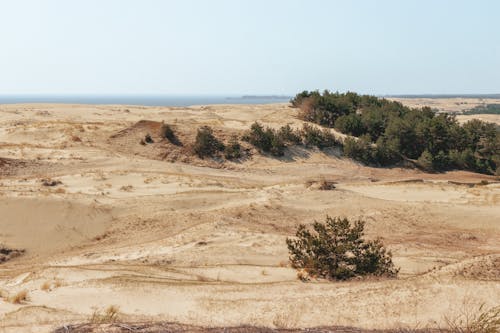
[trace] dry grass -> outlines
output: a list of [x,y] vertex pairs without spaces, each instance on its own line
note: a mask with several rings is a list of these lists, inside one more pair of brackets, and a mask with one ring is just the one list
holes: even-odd
[[308,272],[304,269],[301,269],[297,271],[297,277],[300,281],[305,282],[310,281],[311,277]]
[[328,180],[322,179],[319,184],[319,190],[331,190],[335,189],[335,184],[336,182]]
[[480,305],[477,311],[474,307],[470,307],[466,301],[464,305],[457,315],[452,317],[445,316],[446,329],[454,333],[496,333],[500,332],[500,305],[489,309],[485,308],[484,304]]
[[49,281],[45,281],[41,286],[40,289],[43,291],[49,291],[51,287],[51,283]]
[[98,310],[98,309],[94,311],[90,319],[90,323],[95,324],[114,323],[118,321],[119,313],[119,307],[115,305],[111,305],[108,307],[103,311],[102,312]]
[[288,261],[280,261],[278,264],[278,266],[284,268],[284,267],[288,267],[288,263],[289,265]]
[[28,291],[26,290],[22,290],[11,296],[8,299],[9,302],[13,304],[20,304],[28,300]]
[[125,185],[121,187],[120,190],[121,191],[128,192],[132,192],[133,190],[133,186],[131,185],[126,185],[125,187]]

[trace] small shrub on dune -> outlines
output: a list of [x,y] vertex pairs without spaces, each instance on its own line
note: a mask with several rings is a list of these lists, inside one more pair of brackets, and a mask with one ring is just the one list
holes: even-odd
[[217,153],[223,151],[225,147],[223,143],[214,136],[212,128],[208,126],[203,126],[198,129],[193,149],[196,155],[197,155],[201,158],[213,156]]
[[284,142],[296,145],[301,143],[302,141],[301,135],[300,131],[294,130],[288,123],[287,125],[283,126],[279,129],[277,134]]
[[275,130],[269,127],[265,128],[257,122],[256,122],[251,125],[250,131],[242,137],[246,141],[247,141],[262,152],[270,153],[274,156],[283,156],[286,147],[284,141]]
[[445,316],[444,319],[447,326],[447,332],[468,333],[496,333],[500,332],[500,306],[496,306],[491,308],[486,308],[484,304],[481,304],[478,309],[471,305],[470,302],[464,301],[463,308],[458,310],[459,315],[453,316]]
[[289,250],[292,267],[305,270],[310,275],[335,280],[345,280],[366,275],[377,276],[395,277],[398,272],[392,261],[392,254],[383,245],[380,239],[369,241],[364,239],[364,221],[357,221],[352,224],[347,218],[334,218],[327,216],[325,223],[315,222],[311,231],[303,225],[299,226],[295,238],[288,238],[286,242]]
[[148,144],[154,143],[154,141],[149,133],[145,135],[144,141],[147,145]]
[[320,149],[332,147],[339,145],[334,135],[330,133],[329,129],[320,130],[319,128],[306,124],[303,125],[302,133],[303,141],[306,146],[315,146]]
[[175,145],[179,145],[181,144],[173,129],[170,125],[162,123],[161,127],[160,128],[160,135],[161,137],[166,139],[170,142]]
[[90,323],[95,324],[113,323],[117,321],[119,316],[119,307],[115,305],[112,305],[108,307],[102,312],[98,311],[99,310],[94,311],[90,319]]
[[225,146],[224,151],[224,157],[229,160],[241,158],[242,156],[241,146],[238,140],[237,136],[232,136],[228,144]]
[[375,157],[377,153],[376,149],[369,140],[364,137],[357,139],[351,137],[347,137],[344,141],[343,151],[345,156],[346,156],[366,164],[372,164],[376,163]]

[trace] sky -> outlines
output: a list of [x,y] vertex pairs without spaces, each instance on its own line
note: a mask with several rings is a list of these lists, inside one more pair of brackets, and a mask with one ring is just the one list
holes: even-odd
[[178,0],[0,0],[0,94],[292,94],[304,90],[324,89],[375,94],[411,94],[500,93],[500,1],[493,0]]

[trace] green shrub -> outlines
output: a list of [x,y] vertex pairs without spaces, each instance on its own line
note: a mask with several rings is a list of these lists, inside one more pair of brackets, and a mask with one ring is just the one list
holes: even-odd
[[375,153],[375,157],[374,159],[379,165],[383,166],[392,165],[400,161],[401,161],[401,157],[399,153],[395,147],[394,142],[387,141],[384,137],[379,137],[376,143]]
[[361,116],[355,113],[350,113],[352,114],[342,116],[338,118],[335,122],[335,128],[341,132],[350,135],[359,136],[367,132],[362,122]]
[[375,162],[375,157],[377,152],[375,147],[373,147],[370,141],[365,136],[357,140],[351,137],[347,137],[344,141],[343,151],[345,156],[346,156],[364,163],[366,164],[370,164]]
[[284,142],[283,141],[280,136],[279,137],[276,133],[272,136],[271,143],[271,147],[269,152],[274,156],[283,156],[286,147]]
[[327,215],[325,223],[314,222],[312,232],[303,225],[299,226],[295,238],[287,238],[286,242],[289,250],[292,267],[305,270],[311,275],[334,280],[343,280],[366,275],[396,277],[399,270],[392,263],[392,254],[385,249],[380,239],[369,241],[363,239],[365,222],[357,220],[353,225],[347,218],[332,218]]
[[449,169],[451,165],[451,161],[449,157],[445,152],[441,151],[440,151],[434,156],[433,157],[432,162],[432,166],[434,170],[445,170]]
[[302,142],[301,135],[300,131],[295,130],[291,128],[292,127],[288,124],[286,125],[281,127],[278,132],[277,134],[281,139],[284,142],[296,145],[301,143]]
[[208,126],[201,126],[197,131],[195,142],[193,149],[196,154],[201,158],[212,156],[219,152],[224,150],[224,144],[213,135],[213,130]]
[[225,146],[224,151],[224,157],[229,160],[236,159],[240,158],[242,155],[240,142],[239,144],[237,136],[232,136],[228,144]]
[[257,122],[256,122],[251,125],[249,132],[243,136],[243,140],[247,141],[258,149],[263,152],[270,153],[274,156],[280,156],[284,155],[284,151],[286,147],[283,140],[274,129],[267,127],[265,128]]
[[334,135],[330,133],[328,129],[321,130],[316,127],[306,124],[303,125],[302,133],[303,141],[306,146],[315,146],[321,149],[325,148],[332,147],[339,145]]
[[[421,156],[433,161],[432,170],[446,170],[452,168],[466,169],[488,174],[495,174],[500,167],[500,126],[478,120],[472,120],[462,125],[458,123],[454,116],[447,114],[437,114],[435,110],[428,107],[416,108],[406,107],[400,103],[373,96],[361,95],[352,92],[338,93],[311,91],[304,91],[291,100],[293,106],[300,108],[298,116],[302,119],[322,125],[336,128],[343,133],[360,137],[368,134],[372,143],[377,142],[376,152],[372,154],[372,163],[379,165],[387,165],[405,159],[417,159]],[[309,142],[313,142],[315,138],[305,138]],[[368,156],[362,156],[363,161]]]
[[425,150],[418,159],[417,161],[420,166],[421,167],[425,170],[429,170],[427,171],[433,170],[433,157],[431,153],[427,150]]

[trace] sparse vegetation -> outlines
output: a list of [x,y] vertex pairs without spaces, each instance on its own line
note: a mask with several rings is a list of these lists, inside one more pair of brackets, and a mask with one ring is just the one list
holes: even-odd
[[40,290],[45,291],[49,291],[51,287],[51,283],[48,281],[46,281],[41,285]]
[[52,178],[45,178],[47,179],[42,179],[41,182],[43,186],[52,187],[60,185],[62,185],[62,182],[58,180],[50,179]]
[[229,160],[237,159],[242,157],[241,145],[240,144],[238,140],[237,136],[232,136],[228,144],[225,146],[224,151],[224,157]]
[[256,122],[251,125],[250,131],[243,136],[243,140],[247,141],[251,144],[258,149],[263,152],[269,153],[274,156],[283,156],[286,147],[283,138],[279,135],[277,131],[269,127],[264,128],[262,125]]
[[147,145],[148,144],[154,143],[154,141],[149,133],[145,135],[144,141]]
[[103,311],[95,310],[92,315],[90,319],[90,323],[94,324],[113,323],[117,321],[119,316],[119,307],[115,305],[112,305],[108,307]]
[[16,304],[20,304],[28,300],[28,291],[26,290],[22,290],[9,297],[8,300],[11,303]]
[[194,153],[201,158],[209,157],[213,156],[217,153],[223,151],[225,147],[223,143],[218,139],[214,136],[212,128],[208,126],[203,126],[198,129],[193,149]]
[[335,183],[334,181],[330,181],[325,179],[322,179],[319,184],[319,190],[331,190],[335,189]]
[[392,253],[386,250],[380,239],[370,241],[363,239],[365,222],[358,220],[352,224],[347,218],[331,217],[327,216],[325,223],[314,222],[312,232],[304,225],[300,225],[294,238],[288,238],[286,242],[289,250],[292,267],[305,270],[310,275],[335,280],[345,280],[365,275],[395,277],[398,272],[392,261]]
[[22,255],[25,251],[24,250],[14,249],[9,248],[1,244],[0,245],[0,264],[17,257]]
[[[418,163],[428,169],[438,171],[452,169],[464,169],[487,174],[500,174],[500,130],[496,125],[478,120],[471,120],[463,125],[459,124],[453,116],[446,114],[438,114],[428,106],[419,109],[403,106],[401,103],[367,95],[360,95],[351,92],[343,93],[332,93],[326,90],[322,93],[305,91],[300,93],[291,101],[294,106],[300,108],[299,117],[304,120],[314,122],[324,126],[333,127],[346,134],[360,137],[362,141],[347,141],[344,150],[348,156],[364,163],[381,166],[394,164],[403,160],[420,160]],[[314,142],[316,132],[311,132],[305,141]],[[496,112],[496,105],[491,112]]]
[[173,129],[170,125],[163,123],[162,124],[160,128],[160,135],[161,137],[166,139],[171,143],[175,145],[181,145],[181,143],[179,139],[175,133]]
[[475,107],[470,110],[464,112],[462,113],[468,115],[481,114],[500,114],[500,104],[488,104],[484,105],[480,105]]
[[281,138],[283,142],[288,143],[293,145],[297,145],[302,143],[302,140],[300,131],[294,129],[288,124],[286,125],[281,127],[278,131],[277,135]]
[[340,146],[340,144],[336,139],[334,135],[327,129],[322,130],[314,126],[308,124],[304,124],[301,132],[303,139],[304,144],[307,146],[315,146],[320,149],[332,147],[336,146]]
[[448,331],[455,333],[496,333],[500,332],[500,306],[493,307],[488,309],[482,303],[477,310],[468,304],[464,304],[463,308],[458,311],[458,315],[452,316],[445,316],[445,321]]

